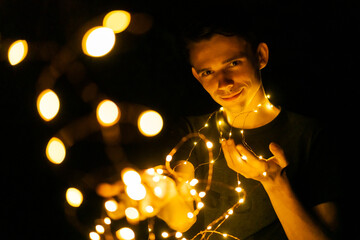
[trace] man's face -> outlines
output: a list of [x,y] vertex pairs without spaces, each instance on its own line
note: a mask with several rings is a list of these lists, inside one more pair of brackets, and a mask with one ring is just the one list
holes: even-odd
[[193,67],[192,69],[193,75],[197,78],[204,88],[211,96],[214,100],[226,109],[232,112],[243,112],[252,100],[259,89],[261,83],[259,75],[259,67],[256,66],[256,57],[252,52],[249,44],[244,40],[236,36],[228,37],[221,35],[214,35],[211,39],[192,44],[190,48],[190,60]]

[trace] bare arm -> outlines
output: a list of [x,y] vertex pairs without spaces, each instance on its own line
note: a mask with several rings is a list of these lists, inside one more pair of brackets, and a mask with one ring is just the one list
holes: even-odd
[[313,212],[305,208],[294,193],[289,183],[286,172],[282,171],[286,166],[287,162],[282,149],[276,144],[270,144],[270,150],[275,156],[267,160],[258,159],[244,147],[240,145],[235,146],[234,141],[230,140],[222,142],[222,147],[229,167],[235,171],[240,173],[246,177],[255,179],[261,182],[269,197],[273,207],[284,229],[287,236],[290,240],[301,240],[305,239],[310,240],[320,240],[331,239],[331,232],[336,229],[336,208],[333,203],[321,204],[315,207]]

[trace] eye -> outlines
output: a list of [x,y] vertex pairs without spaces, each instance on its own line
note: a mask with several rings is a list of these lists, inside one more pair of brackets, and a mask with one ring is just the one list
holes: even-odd
[[240,60],[235,60],[231,62],[230,62],[229,66],[230,64],[230,68],[231,67],[239,65],[241,62]]
[[206,70],[200,73],[200,75],[201,77],[205,77],[210,75],[211,73],[212,75],[212,71],[210,70]]

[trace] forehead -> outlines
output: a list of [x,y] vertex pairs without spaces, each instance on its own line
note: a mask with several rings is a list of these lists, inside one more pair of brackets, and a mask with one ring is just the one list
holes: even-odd
[[225,36],[216,34],[209,39],[198,42],[191,45],[189,49],[190,59],[191,65],[198,68],[201,67],[207,67],[206,65],[210,64],[210,62],[223,61],[229,58],[238,56],[243,56],[244,54],[248,54],[248,43],[243,39],[239,37],[235,36]]

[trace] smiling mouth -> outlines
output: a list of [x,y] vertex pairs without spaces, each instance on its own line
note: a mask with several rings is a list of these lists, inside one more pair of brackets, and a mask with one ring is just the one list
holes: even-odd
[[223,100],[226,101],[232,101],[236,99],[237,97],[241,95],[242,91],[241,89],[241,91],[233,95],[219,97]]

